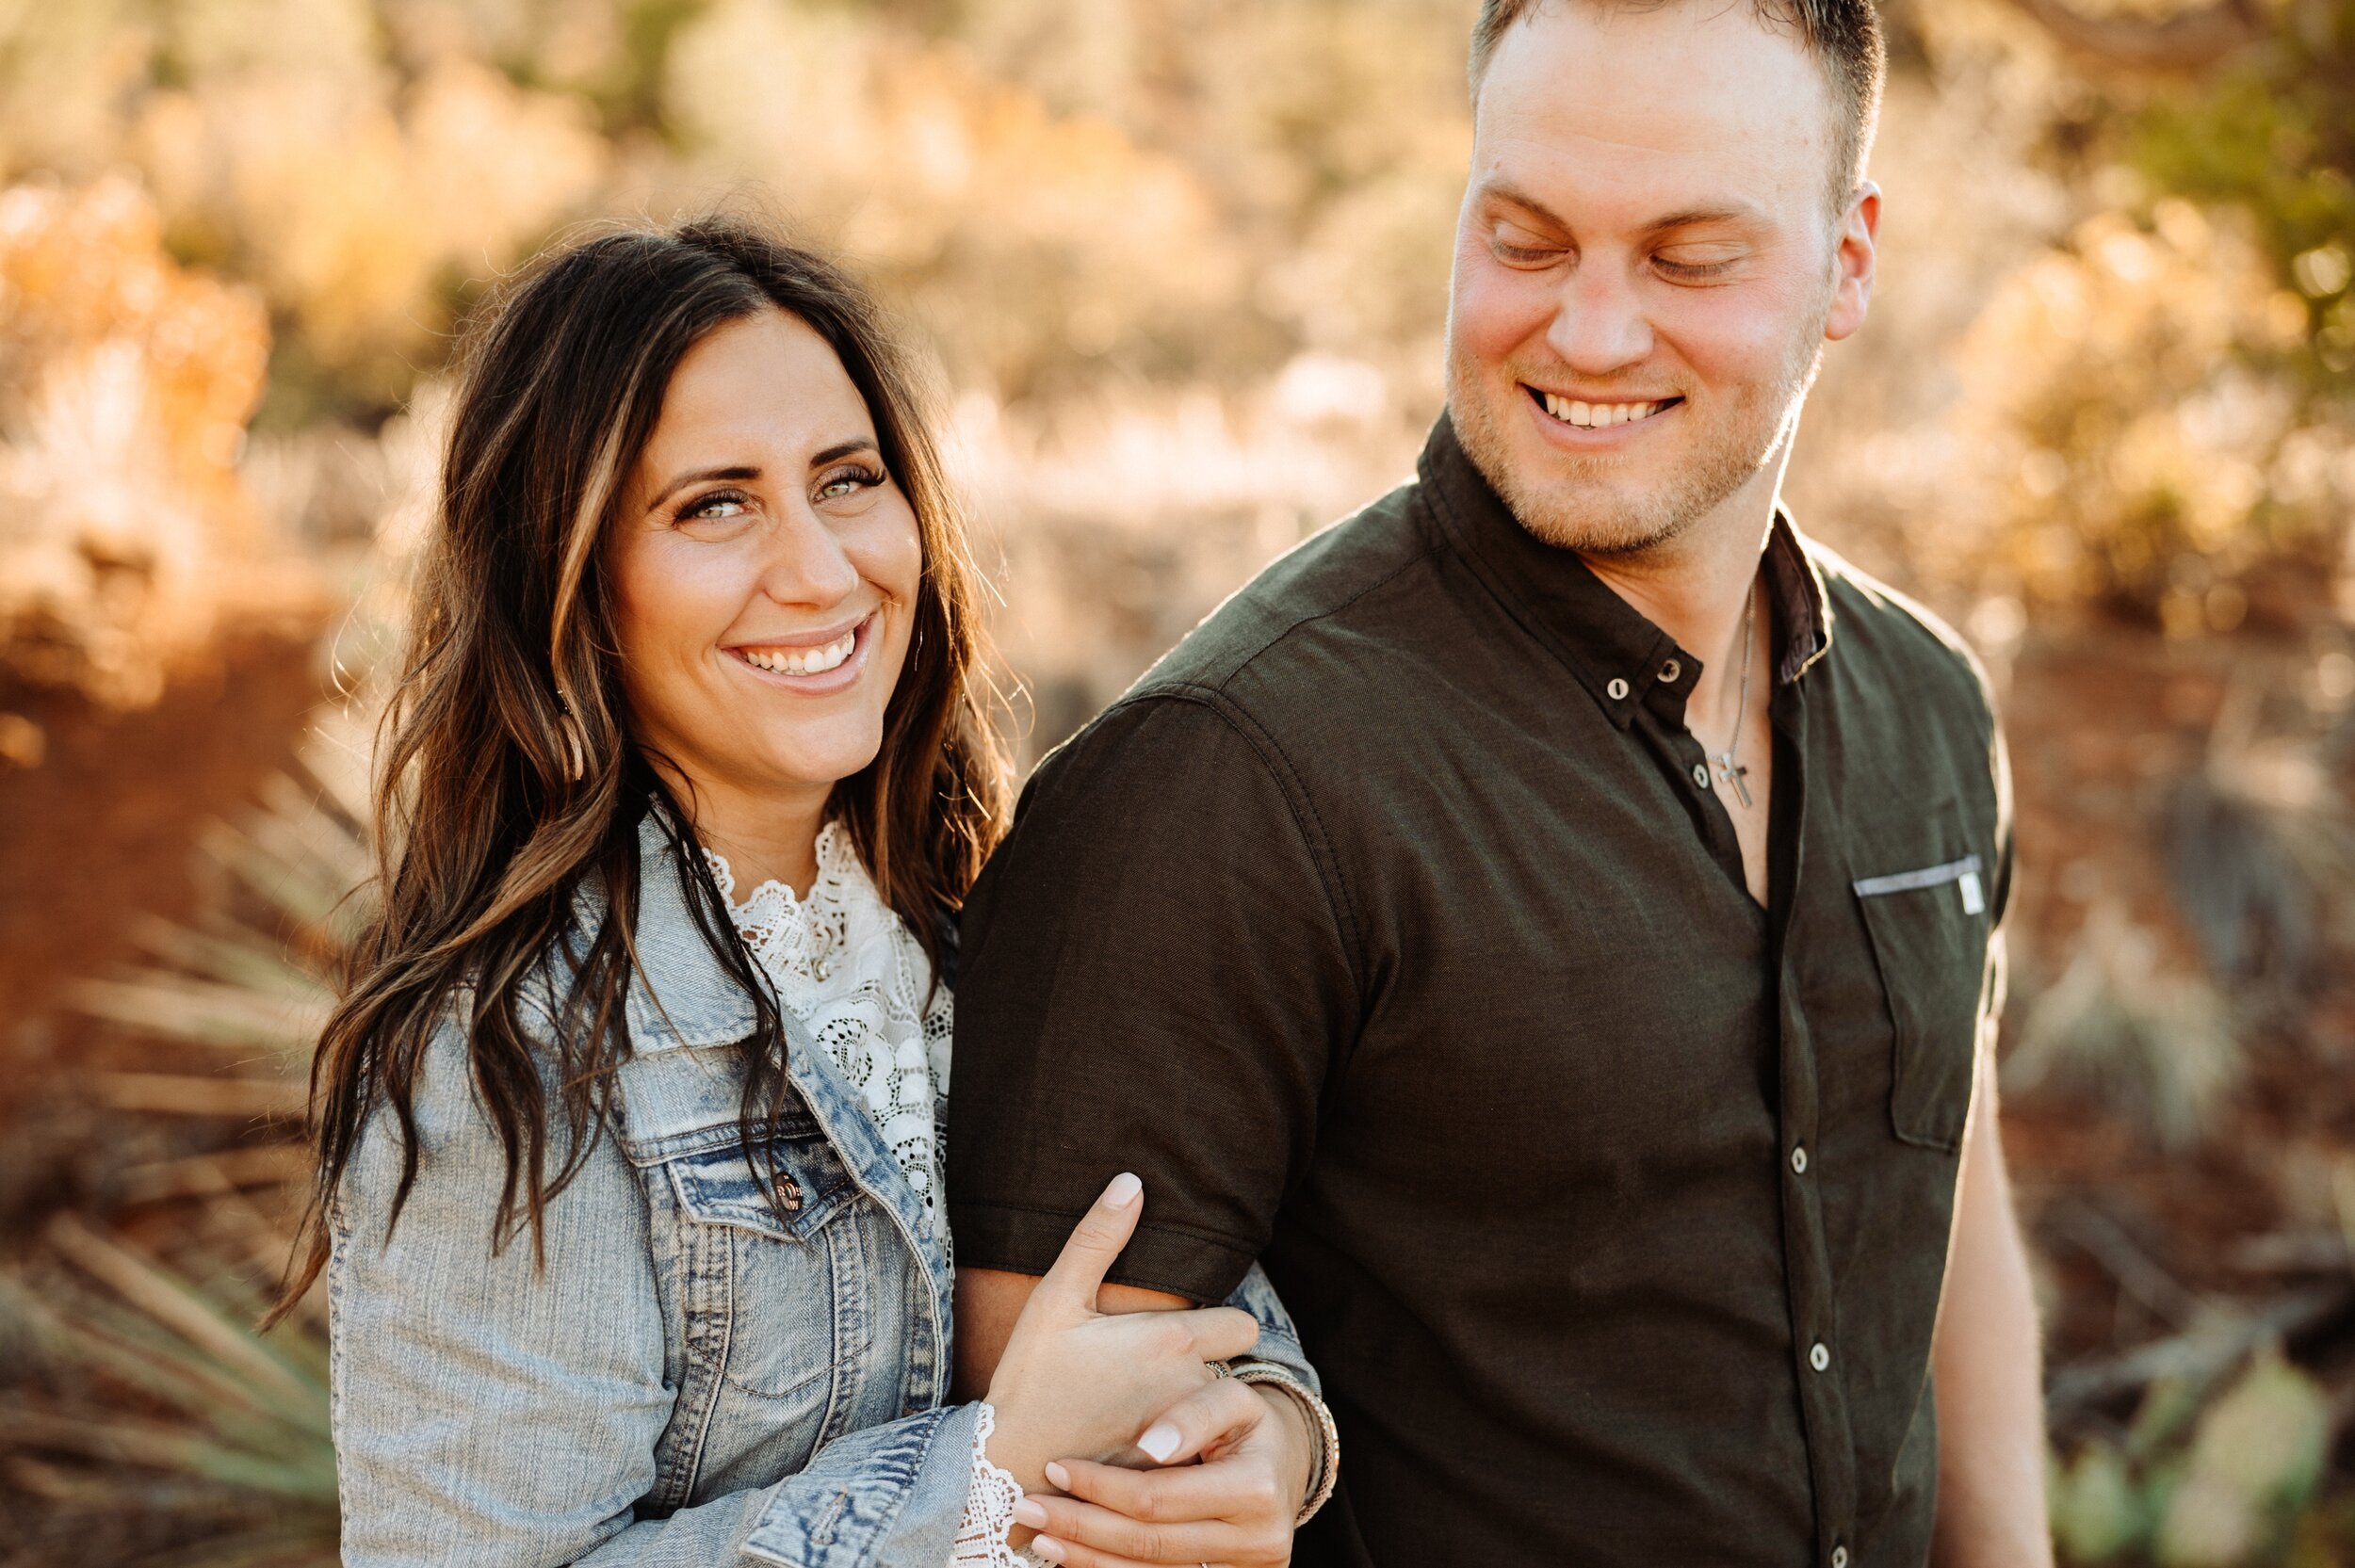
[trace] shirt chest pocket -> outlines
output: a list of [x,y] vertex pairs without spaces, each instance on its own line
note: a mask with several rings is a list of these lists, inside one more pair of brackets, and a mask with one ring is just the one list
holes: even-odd
[[[645,1186],[674,1284],[687,1362],[739,1391],[770,1400],[824,1403],[837,1365],[864,1354],[872,1317],[856,1309],[867,1269],[856,1212],[863,1196],[833,1144],[805,1109],[790,1108],[771,1127],[757,1128],[749,1156],[738,1121],[739,1075],[722,1071],[700,1082],[706,1053],[679,1051],[625,1068],[625,1090],[635,1124],[626,1141]],[[782,1207],[771,1193],[771,1162]]]
[[1949,843],[1949,854],[1877,854],[1875,861],[1891,866],[1855,880],[1853,884],[1886,1002],[1892,1038],[1891,1109],[1893,1135],[1905,1141],[1949,1152],[1959,1147],[1973,1087],[1991,923],[1986,861]]

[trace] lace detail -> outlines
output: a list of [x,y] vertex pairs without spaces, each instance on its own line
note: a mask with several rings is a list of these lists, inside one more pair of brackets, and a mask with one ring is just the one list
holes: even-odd
[[994,1463],[986,1453],[986,1442],[995,1431],[995,1409],[986,1402],[980,1404],[972,1451],[971,1483],[950,1560],[950,1568],[983,1565],[987,1568],[1021,1568],[1043,1561],[1028,1550],[1016,1551],[1008,1544],[1007,1534],[1013,1524],[1013,1510],[1026,1493],[1011,1473]]
[[811,988],[828,982],[836,962],[849,945],[849,909],[856,897],[853,881],[866,882],[864,871],[840,823],[827,822],[817,838],[818,875],[806,898],[774,879],[764,881],[739,904],[733,869],[723,856],[706,848],[705,857],[722,895],[727,901],[737,929],[748,946],[780,985],[788,978]]
[[723,857],[706,849],[706,862],[742,939],[788,1008],[820,1043],[867,1109],[946,1249],[949,1243],[944,1205],[937,1200],[954,1004],[946,987],[926,999],[932,974],[921,946],[877,892],[843,826],[830,821],[817,838],[818,875],[805,897],[771,879],[737,903],[735,875]]

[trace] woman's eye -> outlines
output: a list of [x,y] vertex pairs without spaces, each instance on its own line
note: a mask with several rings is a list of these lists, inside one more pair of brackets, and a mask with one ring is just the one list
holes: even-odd
[[747,497],[733,492],[717,492],[690,503],[678,513],[678,522],[685,523],[732,521],[748,513],[749,502]]
[[834,471],[820,481],[816,493],[820,501],[840,499],[883,483],[885,477],[877,470],[867,468],[849,468]]

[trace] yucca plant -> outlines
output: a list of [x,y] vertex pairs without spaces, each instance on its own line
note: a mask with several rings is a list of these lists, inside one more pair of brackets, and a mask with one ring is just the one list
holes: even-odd
[[229,1253],[283,1251],[283,1236],[233,1208],[232,1239],[192,1246],[176,1265],[69,1214],[51,1222],[33,1269],[0,1277],[0,1311],[39,1371],[0,1395],[0,1461],[12,1486],[42,1505],[30,1536],[105,1547],[107,1560],[148,1568],[307,1568],[337,1561],[336,1478],[330,1423],[325,1322],[310,1302],[267,1336],[253,1327],[264,1304],[253,1259]]
[[[114,1109],[232,1118],[267,1128],[292,1126],[302,1113],[309,1057],[333,999],[332,978],[366,911],[357,894],[369,873],[363,719],[338,711],[318,720],[299,757],[299,774],[275,776],[265,784],[259,807],[236,824],[215,824],[198,847],[216,894],[194,926],[147,919],[134,929],[145,960],[74,989],[74,1005],[148,1040],[184,1048],[196,1070],[110,1072],[97,1076],[96,1092]],[[244,1158],[208,1167],[213,1175],[228,1172],[238,1185],[284,1176],[288,1164],[277,1152],[248,1148]],[[133,1186],[139,1195],[161,1197],[185,1189],[174,1168],[138,1172]]]
[[0,1376],[0,1480],[33,1504],[29,1561],[102,1560],[164,1568],[298,1568],[335,1562],[337,1523],[323,1306],[313,1298],[267,1335],[256,1328],[290,1250],[284,1223],[307,1164],[297,1141],[310,1054],[333,995],[332,978],[365,911],[355,895],[368,875],[364,719],[335,711],[316,723],[294,773],[268,781],[255,812],[208,831],[199,846],[209,895],[190,924],[146,920],[136,929],[142,960],[74,990],[77,1006],[168,1050],[155,1070],[94,1074],[94,1098],[119,1114],[212,1118],[219,1147],[130,1170],[120,1192],[138,1231],[184,1237],[167,1256],[69,1214],[53,1220],[34,1259],[0,1280],[0,1348],[17,1341],[15,1376]]

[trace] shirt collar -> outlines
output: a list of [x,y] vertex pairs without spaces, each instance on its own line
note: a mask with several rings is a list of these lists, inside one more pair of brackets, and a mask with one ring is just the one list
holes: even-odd
[[[1665,706],[1671,719],[1681,723],[1683,703],[1702,670],[1701,661],[1600,579],[1574,551],[1541,542],[1523,528],[1462,448],[1448,414],[1440,415],[1418,464],[1426,509],[1443,543],[1461,558],[1519,622],[1577,677],[1615,723],[1625,728],[1647,702]],[[1781,639],[1773,669],[1778,684],[1794,684],[1830,649],[1832,618],[1821,570],[1787,514],[1777,508],[1762,563]]]

